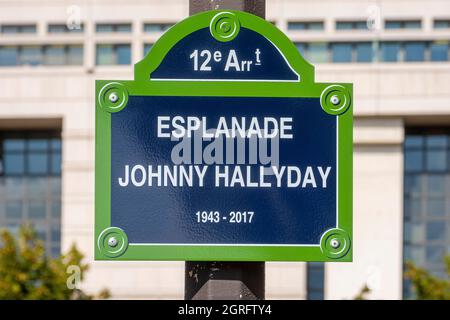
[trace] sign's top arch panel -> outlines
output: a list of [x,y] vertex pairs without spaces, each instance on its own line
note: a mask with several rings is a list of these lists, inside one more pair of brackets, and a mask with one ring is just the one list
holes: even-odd
[[312,83],[314,74],[313,66],[306,62],[301,56],[296,48],[286,36],[272,24],[256,16],[237,11],[211,11],[191,17],[175,25],[158,40],[145,58],[135,66],[135,80],[166,81],[243,81],[266,82],[289,82]]

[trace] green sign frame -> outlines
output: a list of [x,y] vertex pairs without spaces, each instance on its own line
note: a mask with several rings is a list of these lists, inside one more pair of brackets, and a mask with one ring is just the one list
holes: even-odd
[[[300,82],[294,82],[186,81],[152,81],[150,76],[175,44],[193,32],[203,28],[212,28],[211,23],[215,16],[223,11],[209,11],[192,16],[178,23],[168,30],[155,44],[143,60],[135,64],[134,80],[97,80],[96,84],[95,205],[95,260],[153,260],[222,261],[341,261],[348,262],[352,261],[352,122],[353,115],[352,92],[352,84],[344,83],[315,83],[314,66],[308,63],[300,54],[290,39],[272,24],[256,16],[244,12],[228,10],[224,12],[239,20],[239,26],[255,31],[268,39],[283,53],[290,65],[301,77]],[[125,108],[129,97],[134,95],[145,96],[200,96],[241,97],[284,97],[319,98],[324,111],[338,117],[337,193],[338,227],[323,234],[320,245],[264,246],[239,245],[233,246],[217,245],[135,245],[128,243],[127,235],[120,229],[111,226],[110,214],[111,194],[111,114]],[[219,31],[210,33],[218,40],[228,41]]]

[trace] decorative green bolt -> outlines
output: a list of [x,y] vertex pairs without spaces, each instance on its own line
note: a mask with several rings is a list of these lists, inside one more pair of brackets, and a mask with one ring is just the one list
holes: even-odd
[[101,254],[107,257],[114,258],[121,256],[128,248],[128,238],[126,234],[122,229],[115,227],[111,227],[104,230],[99,236],[97,240],[97,245],[99,250]]
[[352,98],[350,93],[344,86],[340,85],[330,85],[323,90],[320,98],[320,102],[323,110],[327,113],[331,115],[341,115],[345,113],[349,108],[352,102]]
[[341,229],[336,228],[328,230],[324,233],[321,239],[321,250],[323,254],[332,259],[338,259],[343,257],[347,255],[350,250],[351,246],[351,242],[349,234],[345,231]]
[[227,42],[233,40],[238,34],[240,30],[240,23],[238,17],[234,13],[230,12],[220,12],[212,18],[210,25],[210,31],[212,36],[217,40],[223,42]]
[[102,87],[98,95],[98,101],[101,108],[108,112],[112,113],[120,111],[127,105],[128,99],[128,92],[125,86],[118,82],[110,82]]

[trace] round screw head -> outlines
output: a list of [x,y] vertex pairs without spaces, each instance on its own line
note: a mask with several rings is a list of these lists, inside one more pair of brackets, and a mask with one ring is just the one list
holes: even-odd
[[333,105],[338,105],[340,102],[340,100],[338,96],[334,95],[333,95],[330,100]]
[[114,237],[112,237],[108,239],[108,245],[111,247],[116,247],[118,244],[118,242],[116,238]]
[[119,97],[116,92],[112,92],[109,96],[109,98],[110,102],[115,103],[119,100]]
[[335,249],[337,249],[340,245],[340,243],[338,239],[332,239],[330,242],[331,247]]

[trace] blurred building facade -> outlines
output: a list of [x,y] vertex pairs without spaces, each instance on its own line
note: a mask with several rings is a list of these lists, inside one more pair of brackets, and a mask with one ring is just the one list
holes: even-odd
[[[267,0],[267,19],[288,34],[303,55],[316,66],[316,80],[320,82],[354,82],[355,123],[354,128],[354,263],[267,263],[266,285],[268,298],[301,299],[352,299],[366,284],[370,289],[369,299],[399,299],[409,296],[408,284],[403,278],[403,261],[410,260],[438,275],[443,275],[442,257],[450,252],[450,3],[446,0],[322,0]],[[94,184],[94,80],[99,79],[133,79],[133,63],[140,60],[165,30],[188,15],[188,0],[82,0],[74,1],[0,0],[0,227],[6,227],[14,232],[23,221],[31,220],[53,256],[67,250],[73,242],[84,252],[90,265],[83,288],[90,291],[109,288],[115,298],[183,298],[184,262],[93,262]]]

